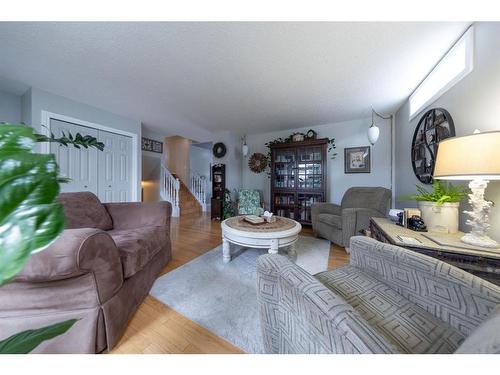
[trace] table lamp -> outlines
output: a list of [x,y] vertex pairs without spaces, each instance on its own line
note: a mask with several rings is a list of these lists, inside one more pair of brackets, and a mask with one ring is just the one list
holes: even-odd
[[465,224],[472,226],[471,232],[466,234],[461,238],[462,242],[476,246],[491,248],[496,248],[500,245],[488,236],[487,232],[490,227],[488,220],[488,214],[493,203],[484,199],[484,193],[489,180],[500,180],[500,131],[496,131],[480,133],[476,131],[471,135],[445,139],[439,143],[433,178],[447,180],[470,180],[469,187],[471,191],[469,195],[469,200],[472,210],[463,212],[469,216]]

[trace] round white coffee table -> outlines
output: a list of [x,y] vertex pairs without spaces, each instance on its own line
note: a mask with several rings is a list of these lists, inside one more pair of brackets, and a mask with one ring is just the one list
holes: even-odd
[[272,223],[252,224],[244,220],[244,216],[237,216],[225,220],[221,223],[223,247],[223,261],[226,263],[231,260],[230,247],[230,243],[252,248],[266,248],[270,254],[277,254],[280,247],[289,247],[288,254],[293,257],[295,250],[295,243],[302,228],[300,223],[288,218],[276,216],[276,221]]

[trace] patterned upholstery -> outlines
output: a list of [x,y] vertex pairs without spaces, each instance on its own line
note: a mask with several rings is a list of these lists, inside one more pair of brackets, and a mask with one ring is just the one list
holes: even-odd
[[465,338],[464,334],[434,316],[405,298],[383,283],[353,266],[348,266],[315,275],[321,282],[336,294],[341,296],[381,335],[388,339],[404,353],[453,353]]
[[261,204],[260,194],[258,190],[240,190],[238,198],[238,214],[243,215],[251,215],[258,214],[260,215],[263,211]]
[[[495,327],[498,333],[500,323],[493,310],[500,302],[500,288],[483,280],[438,260],[401,248],[363,237],[353,237],[351,241],[351,260],[349,266],[321,273],[314,277],[281,255],[262,255],[258,261],[258,298],[264,343],[267,353],[451,353],[458,349],[470,353],[467,338],[489,343],[481,348],[486,352],[499,349],[500,334],[492,337],[491,328]],[[479,326],[484,322],[489,325],[489,330]],[[474,338],[475,333],[480,336],[480,340]]]
[[441,261],[400,247],[383,243],[364,237],[357,237],[352,239],[351,243],[356,249],[351,253],[350,264],[360,269],[385,283],[401,295],[440,319],[456,328],[467,336],[492,313],[493,309],[500,303],[500,287]]
[[360,230],[368,228],[370,217],[385,217],[388,205],[391,198],[391,191],[382,187],[352,187],[347,190],[343,197],[341,205],[337,205],[332,203],[317,203],[313,205],[311,209],[313,231],[319,235],[341,246],[348,246],[350,238],[358,234]]
[[265,349],[267,353],[397,353],[398,349],[374,330],[359,313],[342,298],[331,291],[311,275],[291,262],[285,256],[268,254],[259,257],[257,265],[258,275],[258,297],[260,313],[261,327],[263,334]]

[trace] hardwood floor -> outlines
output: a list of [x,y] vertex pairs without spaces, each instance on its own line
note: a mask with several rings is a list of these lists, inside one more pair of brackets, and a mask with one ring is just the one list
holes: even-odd
[[[219,337],[150,296],[148,296],[142,304],[129,324],[125,333],[119,343],[111,352],[124,354],[149,353],[243,353],[240,349]],[[186,263],[221,244],[221,232],[220,223],[210,220],[209,214],[185,216],[172,219],[171,234],[173,258],[161,273],[164,274]],[[329,269],[344,265],[348,262],[349,256],[344,249],[335,245],[330,246]],[[302,230],[301,235],[312,236],[312,230],[307,227]]]

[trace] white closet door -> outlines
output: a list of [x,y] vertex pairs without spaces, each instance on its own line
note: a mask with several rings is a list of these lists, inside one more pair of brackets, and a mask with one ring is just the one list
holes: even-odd
[[131,162],[132,146],[132,141],[130,137],[99,130],[98,135],[99,141],[103,142],[105,146],[104,151],[98,153],[98,178],[99,182],[98,187],[98,197],[103,202],[128,202],[132,200],[131,191],[131,176],[132,166]]
[[[70,183],[61,183],[61,192],[71,192],[90,191],[97,195],[98,187],[97,158],[98,149],[92,148],[83,148],[77,149],[71,145],[65,146],[55,143],[50,143],[50,152],[54,154],[60,168],[60,174],[71,179]],[[78,133],[97,137],[98,133],[96,129],[86,127],[62,121],[51,119],[50,126],[50,130],[57,137],[63,136],[62,131],[67,136],[69,131],[74,136]]]

